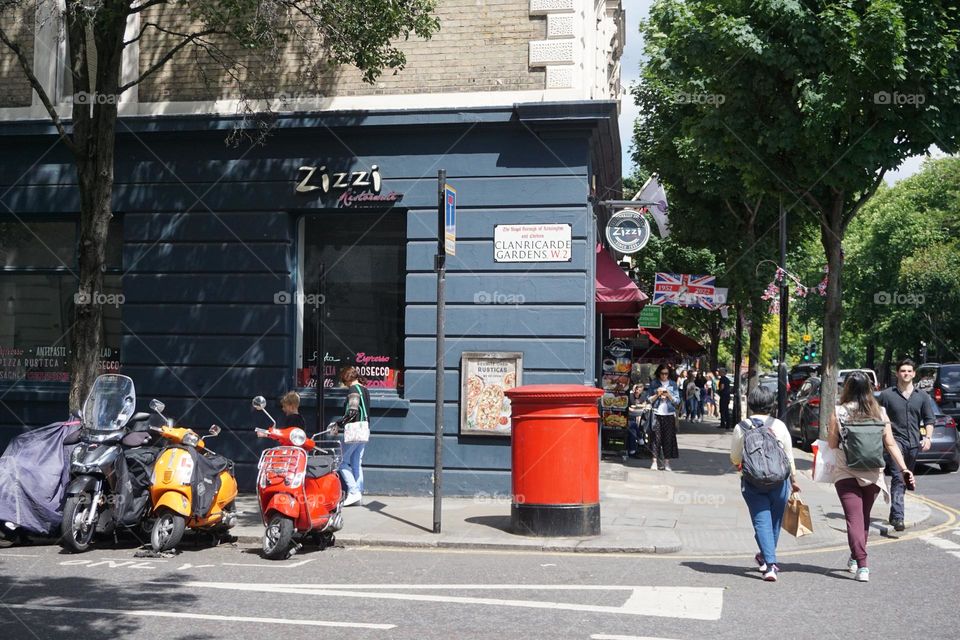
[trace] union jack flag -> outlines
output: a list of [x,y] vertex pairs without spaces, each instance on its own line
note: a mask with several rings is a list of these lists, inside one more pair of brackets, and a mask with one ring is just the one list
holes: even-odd
[[656,305],[668,305],[692,307],[712,310],[717,308],[714,303],[715,287],[715,276],[665,273],[657,272],[655,278],[654,294],[651,304]]

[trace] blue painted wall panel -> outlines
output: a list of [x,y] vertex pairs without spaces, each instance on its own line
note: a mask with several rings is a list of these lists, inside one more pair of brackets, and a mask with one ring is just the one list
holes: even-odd
[[[445,295],[448,304],[469,303],[486,306],[511,307],[520,304],[537,304],[574,303],[585,304],[588,297],[593,294],[594,283],[587,280],[585,273],[561,273],[537,271],[533,272],[450,272],[446,278]],[[419,303],[436,303],[437,276],[432,273],[412,273],[406,277],[407,301]]]
[[[479,351],[499,351],[520,352],[524,354],[524,367],[531,369],[582,370],[586,358],[592,357],[593,347],[583,339],[561,339],[538,336],[533,341],[528,337],[454,338],[448,336],[445,341],[444,368],[460,368],[462,352]],[[432,368],[435,364],[435,338],[417,337],[408,337],[405,342],[405,365],[412,368]]]
[[[562,207],[554,207],[548,210],[538,208],[516,209],[487,209],[469,203],[458,205],[457,220],[457,239],[488,239],[493,237],[494,226],[505,224],[571,224],[571,238],[581,239],[586,237],[592,222],[587,208],[583,206],[566,208]],[[409,240],[436,240],[437,217],[436,206],[432,208],[409,210],[407,214],[408,223],[407,232]]]
[[[503,305],[448,305],[445,312],[445,333],[450,336],[555,336],[560,337],[585,335],[587,321],[585,307],[581,305],[558,306],[540,305],[520,305],[508,308]],[[436,305],[407,306],[406,315],[406,332],[408,336],[436,336]]]

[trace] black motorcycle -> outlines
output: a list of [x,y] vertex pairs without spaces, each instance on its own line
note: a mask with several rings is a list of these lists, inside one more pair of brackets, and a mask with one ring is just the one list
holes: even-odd
[[149,505],[149,478],[151,469],[160,449],[156,446],[148,446],[155,440],[148,428],[149,413],[134,413],[136,397],[133,381],[129,377],[116,374],[105,374],[97,378],[83,406],[80,441],[72,452],[70,465],[71,479],[65,493],[60,543],[66,551],[83,552],[88,549],[96,533],[110,533],[119,528],[133,528],[141,523]]

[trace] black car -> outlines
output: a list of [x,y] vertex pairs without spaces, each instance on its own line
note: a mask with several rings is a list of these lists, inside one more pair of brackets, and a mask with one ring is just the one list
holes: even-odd
[[791,397],[788,402],[783,422],[785,423],[795,442],[807,447],[819,438],[819,414],[821,401],[820,396],[821,379],[816,376],[809,376],[802,384],[796,394]]
[[933,408],[935,417],[931,448],[927,451],[918,452],[917,463],[927,463],[938,464],[943,472],[956,472],[960,467],[960,444],[958,444],[957,422],[954,417],[945,414],[934,402]]
[[926,391],[932,397],[936,404],[943,413],[954,418],[960,418],[960,363],[925,363],[918,368],[915,383],[916,388]]

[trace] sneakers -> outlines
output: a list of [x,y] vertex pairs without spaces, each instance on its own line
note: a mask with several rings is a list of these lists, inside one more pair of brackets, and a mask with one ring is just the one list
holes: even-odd
[[848,560],[847,568],[848,572],[855,574],[858,570],[858,564],[856,559],[851,556]]
[[764,558],[760,552],[755,555],[755,560],[758,565],[758,570],[762,573],[766,573],[768,568]]
[[650,469],[651,470],[658,470],[658,465],[656,460],[655,458],[651,464]]
[[358,493],[348,493],[343,502],[341,506],[351,506],[360,503],[362,498],[362,494]]
[[861,567],[856,572],[856,580],[860,582],[869,582],[869,567]]
[[672,471],[672,468],[668,460],[665,463],[665,471],[669,471],[668,472]]
[[763,580],[770,582],[776,582],[778,579],[779,568],[778,568],[777,564],[773,564],[768,567],[766,572],[764,573]]

